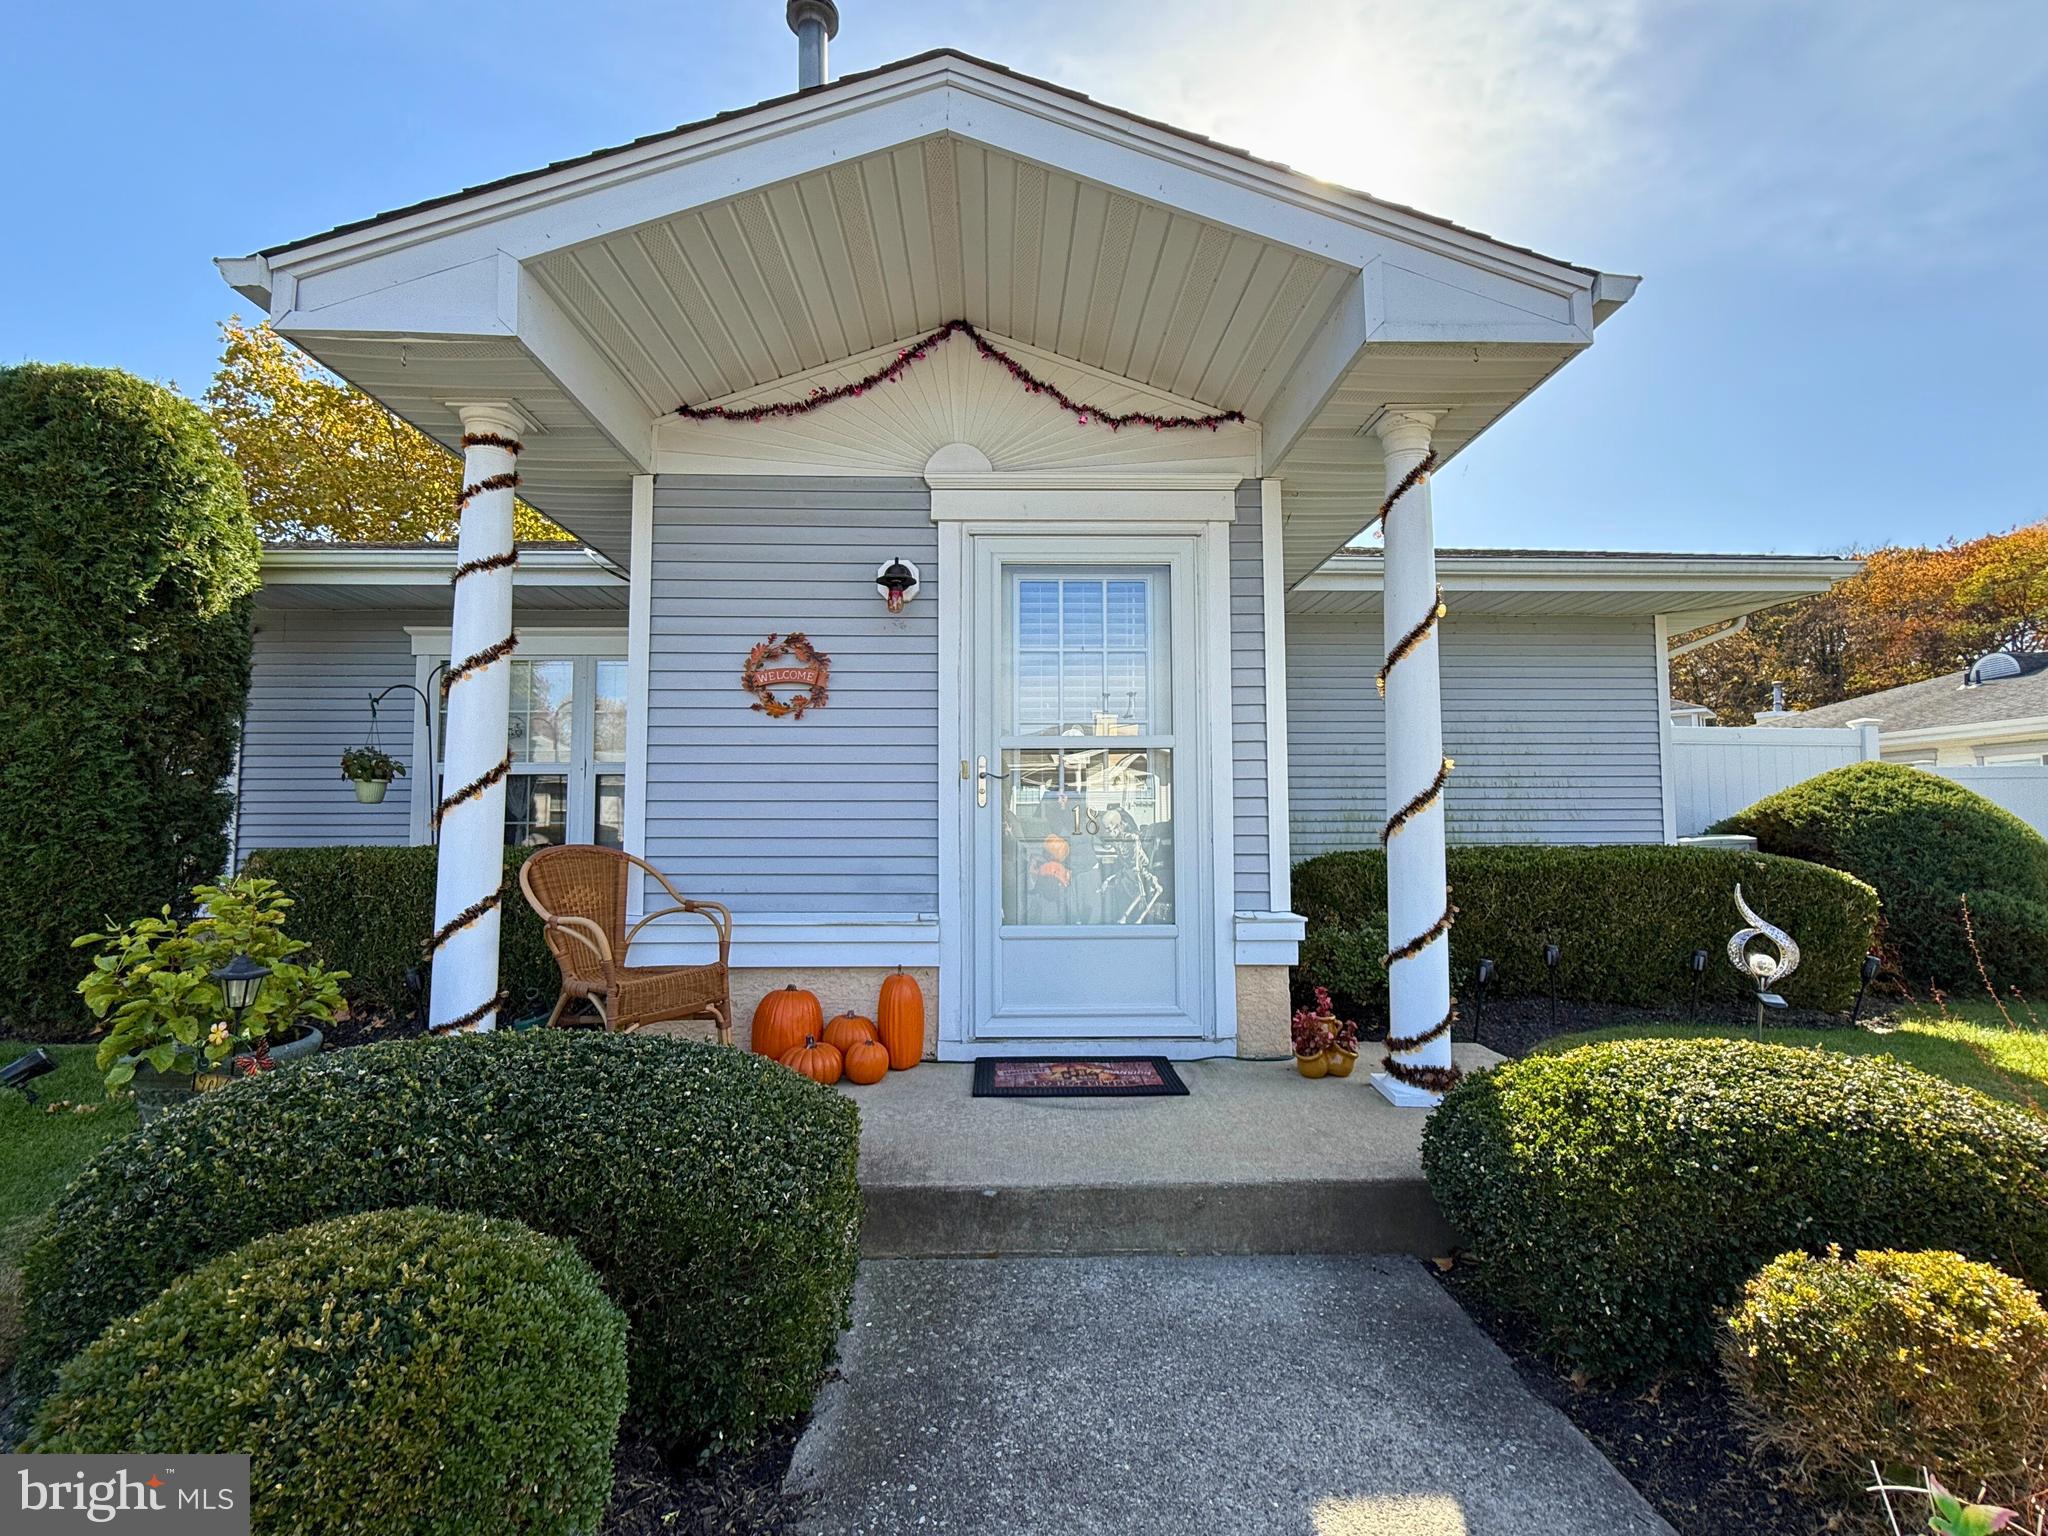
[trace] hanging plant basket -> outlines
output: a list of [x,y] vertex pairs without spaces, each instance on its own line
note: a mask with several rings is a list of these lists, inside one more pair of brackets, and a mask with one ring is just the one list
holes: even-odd
[[342,776],[351,782],[359,802],[366,804],[377,804],[383,801],[393,779],[405,775],[404,766],[373,743],[344,751],[340,760]]

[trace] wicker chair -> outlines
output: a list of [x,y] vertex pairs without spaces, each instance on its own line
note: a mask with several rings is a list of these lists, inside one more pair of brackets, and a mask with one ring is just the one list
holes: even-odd
[[[539,849],[522,864],[519,880],[526,899],[543,921],[545,942],[561,968],[563,986],[547,1024],[555,1025],[573,1002],[583,1000],[593,1007],[609,1031],[629,1032],[650,1024],[702,1018],[713,1020],[720,1044],[732,1044],[729,958],[732,916],[722,904],[685,899],[660,872],[641,859],[618,850],[590,845],[561,845]],[[701,915],[716,929],[719,956],[712,965],[638,968],[624,963],[633,939],[653,920],[679,914]],[[636,867],[657,882],[675,904],[647,914],[629,928],[626,924],[628,882]]]

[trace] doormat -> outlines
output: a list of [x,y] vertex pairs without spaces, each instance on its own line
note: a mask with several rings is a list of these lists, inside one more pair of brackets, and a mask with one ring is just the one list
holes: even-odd
[[1189,1091],[1165,1057],[1102,1058],[1028,1058],[982,1057],[975,1060],[972,1095],[976,1097],[1065,1097],[1186,1096]]

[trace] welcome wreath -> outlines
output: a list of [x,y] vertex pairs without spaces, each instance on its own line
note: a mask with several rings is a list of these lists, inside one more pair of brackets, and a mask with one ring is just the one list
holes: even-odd
[[[802,632],[781,636],[773,633],[750,649],[742,671],[742,685],[757,698],[751,709],[774,718],[790,717],[801,718],[809,709],[825,707],[828,697],[830,657],[816,650]],[[805,690],[785,701],[777,698],[772,689],[793,684]],[[792,657],[796,665],[774,666],[769,664]]]

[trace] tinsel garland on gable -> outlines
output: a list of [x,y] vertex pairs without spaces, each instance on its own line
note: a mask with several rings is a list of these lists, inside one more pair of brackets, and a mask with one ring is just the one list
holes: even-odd
[[862,378],[830,389],[816,388],[803,399],[748,406],[678,406],[673,413],[687,420],[755,423],[799,417],[900,379],[904,373],[957,333],[970,339],[984,359],[1005,369],[1030,394],[1048,396],[1082,425],[1097,424],[1116,432],[1126,427],[1148,426],[1155,431],[1191,429],[1219,430],[1224,425],[1245,422],[1245,413],[1236,410],[1202,415],[1166,416],[1144,411],[1116,413],[1074,399],[1056,384],[1031,372],[1019,360],[992,344],[966,319],[955,319],[898,352],[892,361]]

